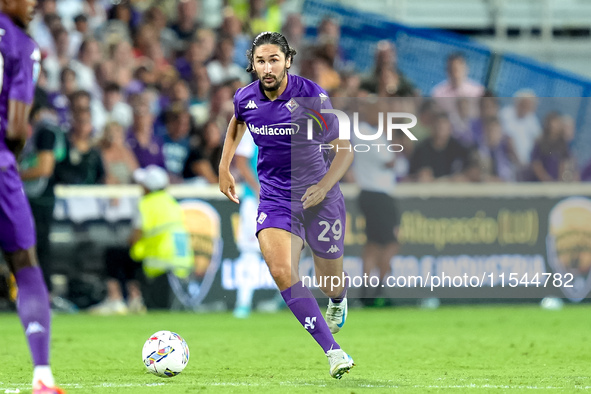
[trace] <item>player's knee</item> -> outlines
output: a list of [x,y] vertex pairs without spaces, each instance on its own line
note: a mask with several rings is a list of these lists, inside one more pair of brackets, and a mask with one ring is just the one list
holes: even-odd
[[283,264],[270,264],[269,266],[269,270],[271,275],[275,281],[280,281],[285,280],[290,278],[291,274],[291,268],[289,265]]

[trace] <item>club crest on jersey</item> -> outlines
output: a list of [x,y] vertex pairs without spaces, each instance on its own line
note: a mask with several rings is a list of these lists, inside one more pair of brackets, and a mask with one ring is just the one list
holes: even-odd
[[292,114],[299,106],[299,105],[295,100],[294,98],[291,98],[285,105],[285,106]]

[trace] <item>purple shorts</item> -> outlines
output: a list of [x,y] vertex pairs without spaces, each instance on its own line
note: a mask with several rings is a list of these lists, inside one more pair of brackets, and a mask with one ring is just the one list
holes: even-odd
[[308,244],[316,256],[328,259],[335,259],[343,256],[344,246],[346,212],[344,198],[340,192],[334,197],[328,197],[319,204],[311,208],[304,210],[301,202],[281,199],[261,199],[258,209],[257,220],[257,233],[266,228],[280,228],[298,236]]
[[10,253],[20,250],[27,250],[36,244],[34,223],[29,203],[24,193],[21,180],[16,169],[16,164],[9,164],[6,166],[0,166],[0,249],[4,251]]

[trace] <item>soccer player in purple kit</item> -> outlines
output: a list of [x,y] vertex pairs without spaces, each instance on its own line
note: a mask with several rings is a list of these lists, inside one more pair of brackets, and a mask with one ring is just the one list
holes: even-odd
[[30,207],[24,193],[17,169],[16,157],[23,148],[28,135],[28,117],[33,99],[36,80],[39,72],[40,51],[34,41],[24,31],[32,19],[37,0],[0,0],[0,73],[0,247],[9,266],[15,277],[18,288],[17,310],[25,331],[34,364],[33,394],[56,394],[64,392],[56,387],[49,363],[50,319],[50,306],[48,292],[36,257],[34,224]]
[[[255,143],[259,149],[257,168],[260,184],[260,199],[257,218],[257,235],[262,254],[287,305],[298,320],[322,348],[328,358],[331,376],[339,379],[354,366],[352,358],[342,350],[332,336],[344,326],[347,312],[346,285],[344,280],[335,288],[320,285],[321,290],[330,298],[325,320],[311,291],[303,285],[299,277],[298,266],[301,251],[305,240],[312,248],[316,277],[343,277],[343,259],[345,216],[344,198],[337,183],[351,165],[353,158],[349,140],[339,140],[336,117],[325,114],[327,129],[314,133],[314,138],[308,141],[302,127],[293,123],[304,108],[306,101],[298,98],[316,98],[323,108],[332,108],[326,92],[315,83],[307,79],[288,73],[295,52],[282,34],[264,31],[255,38],[247,54],[249,65],[247,71],[256,73],[258,80],[236,91],[234,99],[234,115],[229,124],[220,165],[220,190],[232,201],[238,203],[234,179],[229,170],[236,148],[247,129],[251,132]],[[327,160],[319,147],[320,142],[338,147],[332,160]]]

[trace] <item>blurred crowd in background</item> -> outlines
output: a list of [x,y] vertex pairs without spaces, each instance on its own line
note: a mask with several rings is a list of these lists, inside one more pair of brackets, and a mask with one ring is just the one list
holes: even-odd
[[[32,112],[33,139],[37,138],[40,130],[51,130],[54,136],[55,168],[48,184],[130,184],[135,168],[154,164],[167,169],[174,183],[215,184],[226,127],[234,112],[232,99],[236,89],[252,81],[254,76],[245,71],[247,63],[246,53],[255,35],[263,31],[281,31],[298,51],[290,71],[317,82],[333,97],[362,98],[401,97],[400,108],[417,115],[418,124],[413,130],[419,141],[401,138],[404,151],[396,156],[392,174],[400,181],[430,182],[435,181],[566,181],[591,180],[591,165],[576,162],[569,149],[575,132],[575,123],[572,118],[551,111],[540,119],[536,111],[537,99],[532,91],[522,90],[510,101],[497,99],[494,94],[467,77],[469,66],[461,53],[450,54],[447,64],[447,80],[441,81],[429,92],[420,92],[397,68],[396,48],[388,41],[379,41],[375,55],[375,66],[370,74],[358,74],[340,46],[340,26],[334,19],[326,18],[318,25],[315,39],[306,39],[306,29],[299,13],[287,12],[283,1],[247,0],[163,0],[157,1],[41,0],[29,31],[41,48],[43,59],[34,108]],[[36,140],[37,148],[43,150],[43,143]]]

